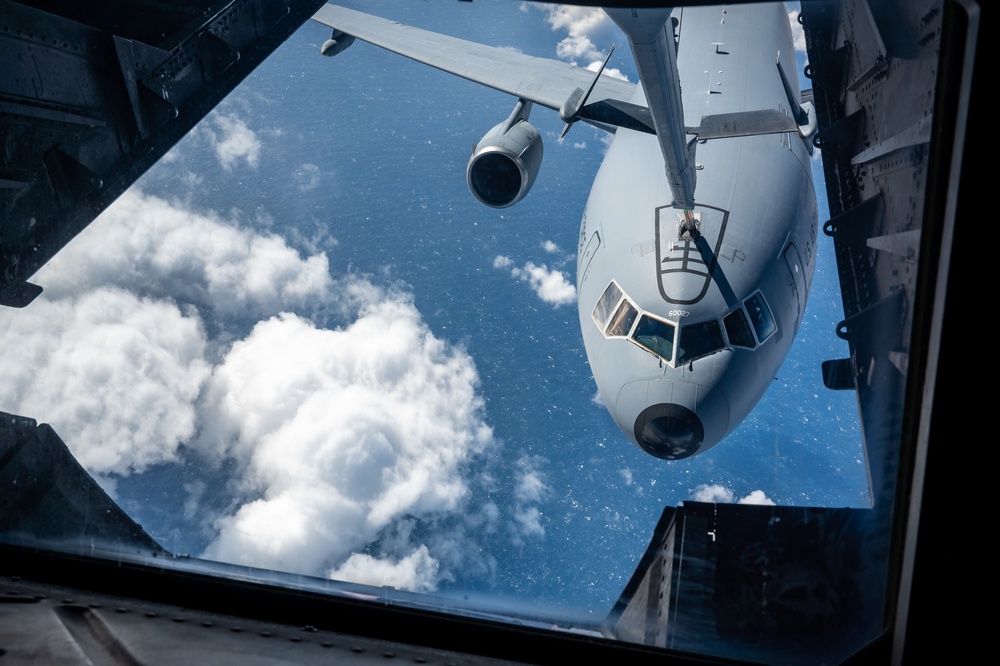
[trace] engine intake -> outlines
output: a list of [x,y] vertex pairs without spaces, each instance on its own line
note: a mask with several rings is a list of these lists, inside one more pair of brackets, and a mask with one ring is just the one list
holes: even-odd
[[496,208],[508,207],[523,199],[535,181],[541,163],[543,146],[539,131],[524,119],[526,112],[522,115],[518,107],[509,119],[494,126],[483,138],[474,150],[467,167],[467,182],[474,197],[485,205]]

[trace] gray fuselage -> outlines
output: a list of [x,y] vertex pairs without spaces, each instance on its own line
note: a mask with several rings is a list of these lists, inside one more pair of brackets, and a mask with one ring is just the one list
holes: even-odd
[[[674,207],[657,136],[619,128],[593,185],[581,226],[577,280],[580,323],[588,357],[602,400],[621,430],[644,450],[661,458],[678,459],[706,451],[740,424],[765,392],[787,354],[802,317],[814,270],[817,216],[809,151],[796,133],[717,139],[696,145],[695,231],[682,234],[683,210]],[[761,109],[787,109],[788,103],[774,62],[778,52],[785,72],[797,71],[787,15],[781,4],[682,9],[672,15],[679,19],[677,62],[686,126],[697,126],[704,115]],[[647,105],[642,86],[638,86],[634,103]]]

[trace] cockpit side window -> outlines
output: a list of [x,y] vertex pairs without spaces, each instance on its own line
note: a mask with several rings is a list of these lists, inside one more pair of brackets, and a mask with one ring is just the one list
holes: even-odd
[[638,313],[635,307],[625,298],[621,303],[608,325],[606,332],[607,336],[627,336]]
[[638,310],[615,282],[611,281],[596,304],[592,313],[593,320],[606,336],[613,337],[624,337],[628,335],[639,313]]
[[592,313],[593,318],[598,327],[603,331],[610,315],[614,310],[616,305],[623,295],[621,290],[616,283],[612,281],[601,296]]
[[749,348],[755,347],[755,342],[746,313],[741,306],[738,308],[726,315],[723,321],[725,329],[731,345]]
[[776,327],[772,314],[761,292],[757,292],[747,299],[744,303],[759,342],[763,343],[767,339],[774,334]]
[[712,319],[707,321],[685,324],[681,330],[677,355],[677,363],[682,364],[700,357],[711,354],[724,348],[725,343],[719,321]]
[[673,325],[644,314],[640,319],[632,338],[636,343],[667,361],[672,361],[674,336],[675,330]]

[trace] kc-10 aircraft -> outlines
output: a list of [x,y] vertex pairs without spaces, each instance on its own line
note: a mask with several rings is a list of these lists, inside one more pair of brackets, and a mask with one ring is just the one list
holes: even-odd
[[519,202],[530,190],[542,161],[542,138],[527,119],[534,104],[558,111],[567,131],[580,120],[615,134],[594,182],[582,220],[577,259],[578,310],[586,353],[603,402],[622,432],[647,453],[670,461],[708,451],[742,422],[763,395],[788,352],[802,318],[815,267],[817,214],[808,143],[817,126],[810,102],[800,103],[788,17],[783,4],[718,7],[605,10],[628,38],[641,82],[634,84],[559,61],[543,59],[433,33],[333,5],[323,6],[312,18],[334,29],[320,52],[333,57],[359,39],[517,97],[512,114],[489,131],[475,147],[466,170],[470,192],[485,205],[499,209]]

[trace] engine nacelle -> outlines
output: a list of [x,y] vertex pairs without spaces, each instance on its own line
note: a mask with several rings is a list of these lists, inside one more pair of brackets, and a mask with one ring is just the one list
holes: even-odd
[[467,182],[472,193],[481,203],[494,208],[508,207],[520,201],[529,191],[535,180],[542,160],[543,148],[542,140],[539,131],[524,119],[517,119],[512,123],[510,119],[496,125],[483,138],[474,150],[467,167]]
[[355,42],[355,37],[338,30],[334,30],[331,39],[327,40],[321,47],[321,55],[328,57],[332,57],[344,51]]

